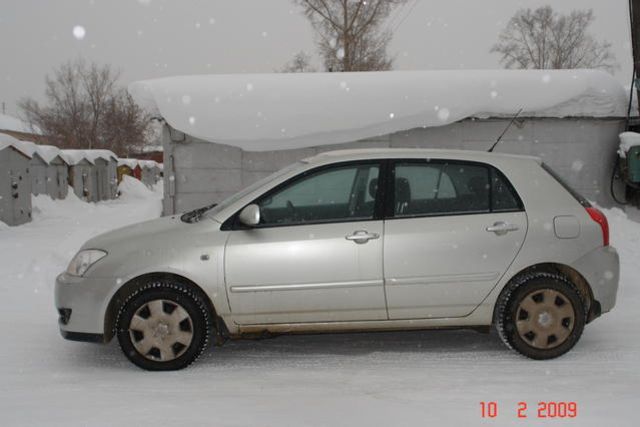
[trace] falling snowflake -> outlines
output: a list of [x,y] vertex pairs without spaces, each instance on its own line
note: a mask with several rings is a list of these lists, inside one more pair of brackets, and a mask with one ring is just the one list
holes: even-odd
[[580,160],[576,160],[572,163],[571,168],[572,170],[576,172],[580,172],[584,166],[584,162],[583,162]]
[[191,116],[190,116],[188,120],[190,125],[194,125],[196,121],[195,117]]
[[73,27],[73,35],[77,40],[81,40],[85,38],[86,34],[86,31],[84,27],[79,25],[77,25]]
[[551,75],[547,73],[545,73],[542,77],[542,82],[545,83],[549,83],[551,80]]
[[336,57],[339,59],[343,59],[345,56],[345,52],[343,48],[339,48],[336,53]]
[[442,121],[446,121],[448,120],[450,116],[450,112],[449,109],[443,107],[439,109],[437,115],[439,120]]

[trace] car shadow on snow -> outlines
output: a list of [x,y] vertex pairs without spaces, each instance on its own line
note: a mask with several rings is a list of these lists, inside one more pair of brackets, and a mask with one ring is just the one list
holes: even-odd
[[[375,360],[379,355],[382,360],[405,358],[439,361],[519,359],[519,357],[508,350],[500,341],[495,333],[487,334],[466,330],[429,330],[421,331],[316,334],[310,335],[281,335],[260,339],[229,340],[221,346],[214,347],[200,357],[195,366],[200,368],[222,367],[249,368],[258,366],[262,368],[281,367],[289,362],[298,367],[340,364],[344,363],[346,357],[350,364]],[[65,362],[81,368],[108,367],[139,370],[130,363],[120,350],[116,339],[107,345],[77,344],[65,351]]]
[[425,331],[380,332],[301,335],[282,335],[264,339],[227,341],[222,347],[215,347],[198,361],[199,365],[213,364],[217,365],[250,366],[255,364],[256,358],[260,358],[260,365],[270,364],[269,359],[277,366],[288,359],[299,364],[308,361],[309,365],[316,365],[320,358],[325,364],[340,363],[347,357],[357,360],[365,361],[370,359],[372,355],[381,355],[385,360],[395,356],[426,359],[451,360],[492,358],[509,352],[500,341],[495,333],[486,334],[465,330],[431,330]]

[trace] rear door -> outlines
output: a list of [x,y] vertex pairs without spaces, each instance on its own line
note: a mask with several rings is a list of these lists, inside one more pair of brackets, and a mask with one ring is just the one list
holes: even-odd
[[466,316],[472,312],[489,293],[514,259],[523,243],[527,228],[527,218],[519,198],[504,176],[492,166],[478,163],[446,161],[399,160],[392,166],[388,189],[392,196],[387,208],[387,218],[385,224],[384,258],[385,288],[390,319],[416,319]]

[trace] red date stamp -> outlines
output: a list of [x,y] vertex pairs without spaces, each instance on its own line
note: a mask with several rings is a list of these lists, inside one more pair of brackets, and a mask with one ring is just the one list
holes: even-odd
[[[574,401],[541,401],[537,402],[537,406],[530,407],[528,403],[524,401],[518,402],[514,413],[517,418],[530,418],[528,417],[557,419],[576,418],[578,415],[578,404]],[[494,401],[481,401],[480,406],[481,418],[497,418],[499,414],[498,402]]]

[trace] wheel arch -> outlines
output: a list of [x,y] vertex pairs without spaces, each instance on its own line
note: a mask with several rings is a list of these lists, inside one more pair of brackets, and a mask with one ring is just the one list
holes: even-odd
[[599,302],[595,300],[592,288],[588,282],[581,273],[574,268],[565,264],[553,262],[545,262],[532,265],[523,269],[512,276],[504,285],[496,301],[494,308],[493,320],[495,323],[495,317],[498,304],[503,294],[509,287],[511,283],[525,275],[538,272],[542,272],[560,274],[566,277],[571,283],[575,285],[579,292],[585,305],[585,309],[587,313],[587,323],[600,315],[600,311]]
[[104,342],[110,342],[115,335],[116,323],[119,312],[129,295],[152,280],[167,280],[178,281],[189,287],[201,297],[206,304],[216,324],[217,341],[228,334],[226,326],[223,321],[218,315],[212,300],[204,290],[196,283],[190,279],[179,274],[166,272],[153,272],[151,273],[146,273],[131,279],[122,285],[111,298],[105,312],[104,321]]

